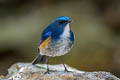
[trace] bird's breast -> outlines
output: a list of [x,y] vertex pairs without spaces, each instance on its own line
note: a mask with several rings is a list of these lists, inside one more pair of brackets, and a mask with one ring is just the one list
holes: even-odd
[[48,45],[47,45],[43,48],[40,49],[41,53],[40,54],[54,57],[56,56],[60,56],[65,54],[69,52],[72,47],[72,42],[68,39],[61,39],[56,42],[52,43],[53,42],[48,43]]

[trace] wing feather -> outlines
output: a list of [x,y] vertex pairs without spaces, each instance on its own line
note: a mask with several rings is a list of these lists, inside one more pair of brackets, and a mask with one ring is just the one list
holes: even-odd
[[38,47],[39,48],[43,48],[44,47],[50,42],[51,38],[50,36],[43,41],[41,43]]

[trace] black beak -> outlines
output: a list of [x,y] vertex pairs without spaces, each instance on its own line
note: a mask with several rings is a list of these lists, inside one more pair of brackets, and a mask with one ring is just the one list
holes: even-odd
[[67,21],[67,23],[71,23],[73,21],[68,20],[70,21]]

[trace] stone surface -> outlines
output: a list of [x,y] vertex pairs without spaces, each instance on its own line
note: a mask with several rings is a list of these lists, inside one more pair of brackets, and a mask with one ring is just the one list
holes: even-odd
[[66,65],[68,70],[71,72],[64,72],[64,68],[62,64],[54,65],[49,65],[50,71],[49,75],[47,72],[45,75],[46,69],[46,64],[40,64],[32,65],[29,63],[17,63],[13,65],[8,69],[8,74],[4,79],[0,79],[1,80],[120,80],[120,79],[111,74],[112,73],[106,72],[101,72],[103,71],[95,72],[88,72],[80,71],[71,67]]

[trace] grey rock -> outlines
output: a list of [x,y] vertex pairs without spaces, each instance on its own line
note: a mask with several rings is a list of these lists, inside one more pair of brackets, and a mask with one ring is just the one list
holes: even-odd
[[90,72],[80,71],[71,67],[67,65],[66,66],[70,72],[64,72],[64,68],[62,64],[54,65],[49,65],[50,73],[48,74],[47,72],[45,75],[46,69],[46,64],[40,64],[32,65],[29,63],[17,63],[13,65],[8,69],[8,76],[7,74],[6,79],[0,79],[1,80],[120,80],[120,79],[108,72],[99,71],[97,72]]

